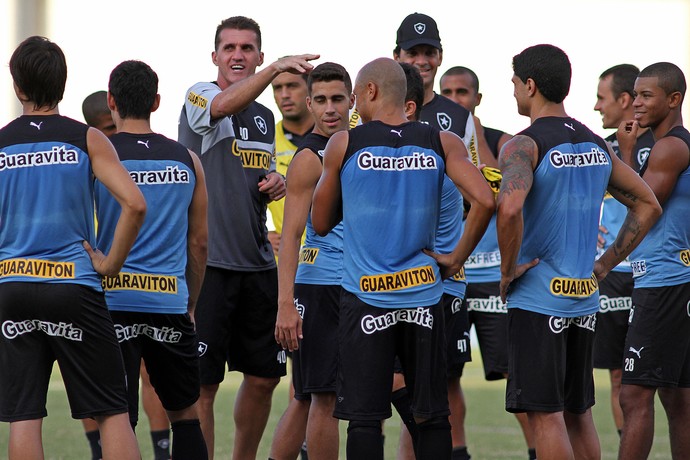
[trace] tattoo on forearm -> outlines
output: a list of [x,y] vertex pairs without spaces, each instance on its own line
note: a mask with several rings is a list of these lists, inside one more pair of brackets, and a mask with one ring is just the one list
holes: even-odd
[[637,202],[639,198],[638,196],[631,192],[612,185],[608,186],[612,192],[613,191],[619,195],[620,195],[631,202]]
[[514,191],[525,191],[531,188],[533,181],[533,174],[531,157],[530,153],[534,151],[534,143],[530,138],[524,137],[519,138],[515,138],[513,142],[501,155],[500,168],[503,174],[500,193],[509,195]]
[[621,255],[627,255],[638,241],[638,239],[641,229],[640,223],[635,215],[628,213],[628,214],[623,224],[620,229],[617,237],[612,249],[617,257]]

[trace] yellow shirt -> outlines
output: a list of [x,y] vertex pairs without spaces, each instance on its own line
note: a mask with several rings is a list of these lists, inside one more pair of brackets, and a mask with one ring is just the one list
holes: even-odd
[[[276,171],[286,177],[288,167],[294,156],[297,146],[292,143],[286,136],[282,124],[282,120],[276,123]],[[277,201],[272,201],[268,203],[268,209],[273,225],[273,229],[269,229],[281,234],[283,225],[284,215],[284,207],[285,197]],[[302,244],[306,235],[306,231],[302,236]]]
[[[297,148],[285,135],[281,120],[276,125],[276,171],[286,177],[288,167],[294,155]],[[276,201],[272,201],[267,205],[270,212],[274,228],[277,233],[282,233],[283,220],[284,216],[284,204],[285,198]]]

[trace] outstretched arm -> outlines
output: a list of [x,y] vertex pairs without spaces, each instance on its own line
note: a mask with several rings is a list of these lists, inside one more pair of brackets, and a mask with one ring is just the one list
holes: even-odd
[[255,100],[268,86],[277,75],[284,72],[299,74],[309,73],[313,68],[309,61],[317,59],[321,56],[314,54],[301,54],[303,55],[287,56],[279,59],[260,71],[226,88],[213,99],[211,106],[211,118],[216,119],[240,112]]

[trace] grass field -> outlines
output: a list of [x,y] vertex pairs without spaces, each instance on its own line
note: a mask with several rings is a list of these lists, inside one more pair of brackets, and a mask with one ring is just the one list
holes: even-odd
[[[504,382],[485,382],[479,360],[467,365],[463,379],[463,383],[467,404],[466,430],[469,450],[474,460],[511,459],[519,460],[527,458],[526,447],[519,427],[513,416],[505,412],[503,406]],[[54,460],[90,460],[90,454],[80,421],[71,419],[62,382],[56,368],[49,392],[48,401],[49,416],[45,419],[43,429],[46,458]],[[232,445],[232,411],[234,396],[241,377],[234,373],[229,374],[222,386],[216,404],[216,460],[230,459]],[[597,405],[593,408],[595,421],[601,442],[603,459],[615,459],[617,455],[618,437],[610,415],[609,402],[608,375],[603,371],[595,371]],[[274,428],[287,403],[287,381],[283,379],[274,396],[272,413],[259,452],[258,459],[267,459]],[[666,420],[663,411],[657,401],[656,431],[653,448],[650,458],[671,459]],[[395,416],[385,424],[386,459],[395,459],[399,427],[399,421]],[[147,460],[153,458],[147,420],[142,411],[138,431],[143,458]],[[0,458],[6,458],[9,425],[3,422],[0,426]],[[345,424],[341,422],[341,458],[344,458]]]

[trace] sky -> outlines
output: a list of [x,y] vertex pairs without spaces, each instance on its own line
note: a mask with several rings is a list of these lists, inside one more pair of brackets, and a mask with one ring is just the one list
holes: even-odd
[[[384,2],[379,0],[340,2],[309,0],[290,2],[239,2],[208,0],[185,2],[174,0],[120,0],[113,2],[86,0],[0,0],[0,90],[0,127],[19,115],[20,106],[14,95],[7,64],[14,48],[25,37],[16,29],[17,5],[26,1],[44,2],[48,25],[46,35],[64,50],[68,65],[67,89],[59,110],[63,114],[82,121],[81,101],[95,90],[106,89],[110,71],[123,60],[138,59],[147,62],[158,74],[160,81],[161,106],[151,119],[154,130],[176,139],[178,118],[187,88],[199,81],[214,81],[218,71],[211,61],[215,29],[222,19],[237,15],[252,17],[261,25],[266,64],[289,54],[316,53],[322,56],[316,63],[334,61],[346,66],[353,78],[364,64],[378,57],[392,57],[397,28],[406,15],[415,12],[426,13],[437,21],[444,50],[442,64],[437,75],[435,91],[442,72],[455,65],[470,67],[478,74],[483,99],[476,112],[484,125],[514,133],[526,128],[530,120],[518,115],[513,94],[511,58],[528,46],[548,42],[563,49],[569,56],[573,69],[571,91],[565,102],[566,112],[603,136],[612,133],[602,128],[600,115],[593,111],[599,74],[606,69],[619,63],[630,63],[642,68],[657,61],[671,61],[690,75],[690,0],[538,0],[518,2],[493,0],[470,1]],[[258,99],[280,118],[270,87]],[[690,106],[686,102],[683,113],[690,121]]]

